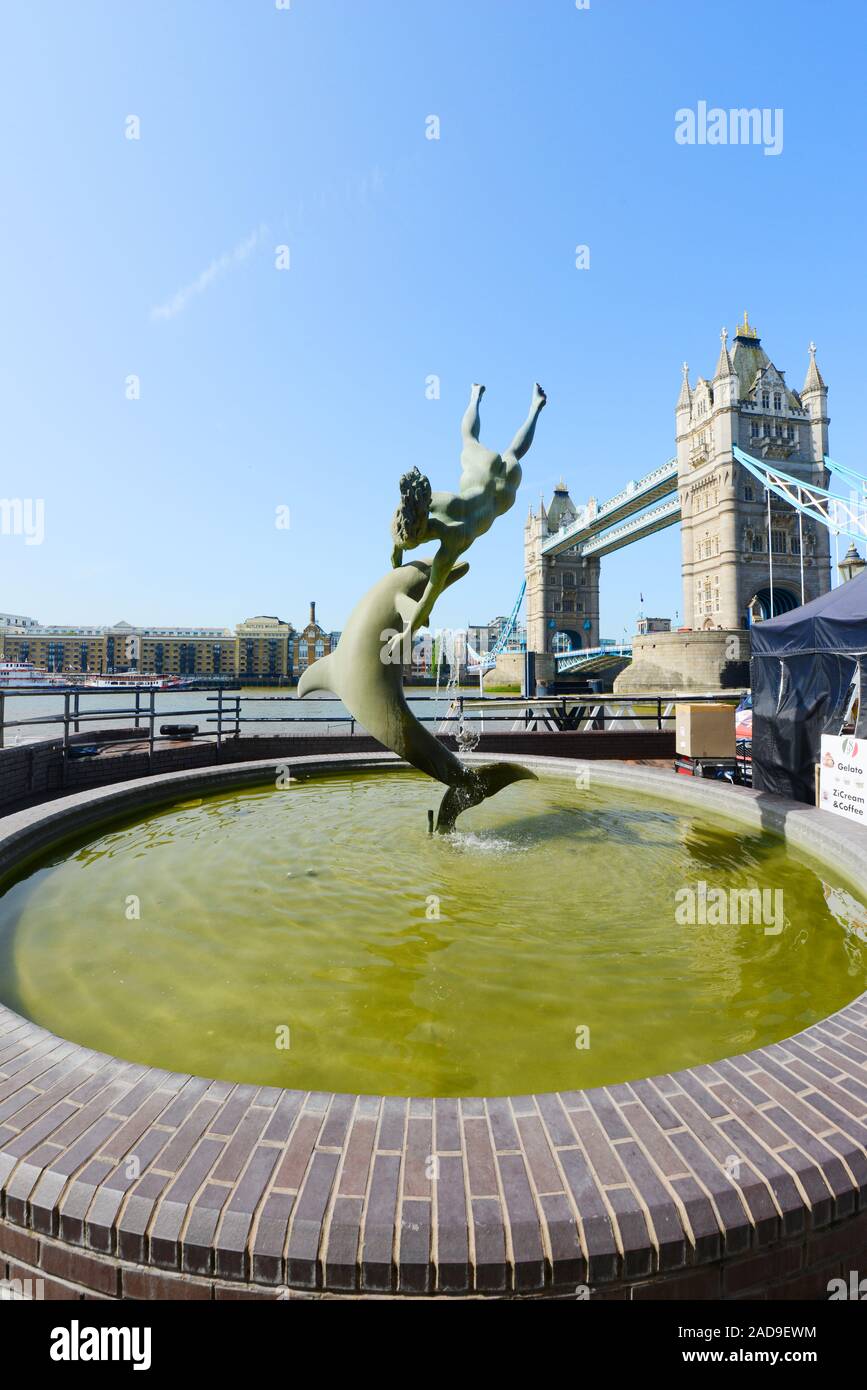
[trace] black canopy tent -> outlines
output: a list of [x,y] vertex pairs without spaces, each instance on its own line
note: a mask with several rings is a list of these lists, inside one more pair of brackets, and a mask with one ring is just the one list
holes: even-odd
[[855,694],[858,698],[856,735],[867,736],[867,569],[846,583],[799,608],[752,627],[751,675],[753,710],[752,759],[754,787],[813,804],[815,796],[815,765],[819,760],[821,734],[839,734]]

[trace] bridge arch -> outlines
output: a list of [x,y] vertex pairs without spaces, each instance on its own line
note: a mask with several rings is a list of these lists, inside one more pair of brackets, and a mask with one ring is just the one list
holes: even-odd
[[552,634],[551,649],[554,654],[581,650],[584,645],[580,633],[574,630],[561,628]]
[[800,605],[800,599],[787,588],[775,585],[772,598],[770,587],[759,589],[747,605],[747,621],[748,625],[775,617],[793,610]]

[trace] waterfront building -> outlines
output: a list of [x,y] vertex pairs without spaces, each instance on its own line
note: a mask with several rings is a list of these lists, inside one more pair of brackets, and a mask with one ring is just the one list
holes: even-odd
[[[488,652],[499,642],[509,620],[506,615],[499,615],[483,625],[470,624],[466,632],[469,644],[481,657]],[[517,622],[507,640],[504,648],[506,652],[522,652],[526,650],[527,630],[523,623]]]
[[77,627],[57,625],[45,626],[34,623],[26,627],[0,628],[0,656],[7,661],[31,663],[39,669],[55,672],[67,671],[78,673],[89,671],[100,672],[106,670],[106,629],[97,627]]
[[25,629],[37,626],[37,620],[33,618],[29,617],[4,613],[0,613],[0,635],[6,628]]
[[[128,665],[122,669],[167,675],[210,677],[218,676],[233,677],[237,671],[235,634],[228,628],[188,628],[157,627],[139,629],[129,649]],[[119,644],[113,653],[116,659],[120,654]]]
[[109,674],[138,673],[206,679],[223,678],[262,682],[287,680],[336,648],[341,633],[324,631],[315,620],[315,604],[311,604],[309,624],[299,633],[290,622],[273,615],[259,615],[240,622],[234,627],[137,627],[123,621],[107,626],[42,625],[35,619],[0,613],[0,659],[32,663],[35,667],[53,672]]
[[481,656],[485,655],[493,645],[491,638],[490,624],[468,624],[467,639],[470,647]]
[[274,616],[262,615],[245,620],[236,626],[235,659],[235,671],[239,678],[249,677],[260,679],[265,677],[284,678],[293,674],[293,643],[295,632],[292,624]]
[[327,633],[316,621],[315,610],[315,602],[311,600],[308,625],[297,633],[293,633],[291,645],[292,651],[292,670],[299,677],[310,664],[324,656],[329,655],[336,643],[333,639],[340,634]]
[[423,677],[431,674],[434,669],[435,645],[436,640],[435,635],[429,628],[423,628],[414,635],[411,648],[411,677]]

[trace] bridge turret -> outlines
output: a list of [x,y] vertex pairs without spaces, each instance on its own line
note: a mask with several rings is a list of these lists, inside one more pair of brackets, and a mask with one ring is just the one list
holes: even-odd
[[816,362],[816,345],[812,340],[809,346],[810,362],[801,396],[803,406],[810,416],[810,431],[812,439],[814,461],[820,465],[828,451],[828,426],[830,422],[828,414],[828,388],[822,377]]

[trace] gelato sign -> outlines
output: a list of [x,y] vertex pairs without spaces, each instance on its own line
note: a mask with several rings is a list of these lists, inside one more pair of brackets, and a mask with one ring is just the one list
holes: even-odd
[[821,750],[819,804],[821,809],[867,823],[867,740],[850,736],[826,736],[821,737]]

